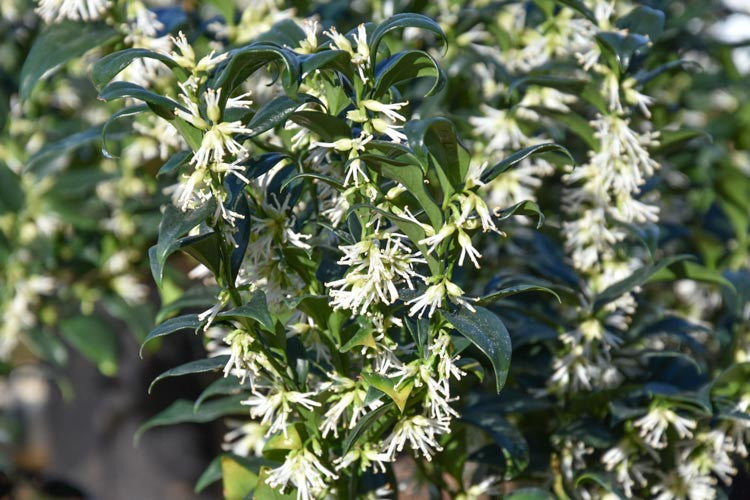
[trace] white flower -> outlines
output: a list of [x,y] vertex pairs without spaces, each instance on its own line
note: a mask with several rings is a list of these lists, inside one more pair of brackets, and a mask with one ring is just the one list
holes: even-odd
[[[326,403],[336,402],[329,407],[324,416],[325,418],[320,427],[321,432],[324,439],[332,430],[334,437],[338,437],[338,431],[340,427],[347,428],[353,428],[356,424],[360,417],[367,413],[367,407],[364,403],[367,391],[360,386],[357,386],[352,380],[335,375],[332,376],[334,383],[332,387],[335,393]],[[346,411],[350,411],[350,418],[342,424],[340,421]],[[372,409],[376,408],[382,404],[378,401],[368,406]]]
[[644,488],[647,484],[647,480],[644,474],[652,472],[645,464],[645,462],[637,456],[635,447],[630,444],[626,440],[611,448],[602,456],[601,460],[607,471],[615,471],[617,481],[622,487],[626,496],[629,498],[633,496],[633,487]]
[[369,99],[360,101],[360,104],[370,111],[381,113],[390,119],[390,120],[403,122],[407,119],[402,115],[396,112],[408,104],[408,101],[388,104],[382,103],[376,100]]
[[514,113],[508,110],[500,110],[492,108],[485,104],[481,104],[480,111],[485,115],[481,117],[469,117],[470,124],[475,127],[477,133],[489,140],[485,150],[489,153],[501,152],[507,149],[517,149],[528,144],[529,138],[521,129]]
[[376,469],[380,469],[381,472],[386,473],[385,463],[393,461],[391,456],[376,449],[368,443],[360,447],[356,447],[343,456],[334,460],[335,467],[337,471],[348,468],[350,465],[359,460],[360,464],[359,470],[364,471],[371,465]]
[[224,53],[214,57],[215,51],[211,51],[210,53],[202,58],[196,64],[196,57],[195,52],[182,31],[180,31],[177,37],[172,37],[171,42],[179,49],[179,53],[175,50],[168,54],[178,65],[193,72],[205,72],[211,70],[219,63],[226,59],[230,53]]
[[472,245],[471,239],[467,233],[460,229],[458,230],[458,241],[461,248],[461,252],[459,258],[459,266],[463,266],[464,259],[467,255],[477,269],[480,268],[477,258],[481,258],[481,254]]
[[94,21],[102,18],[111,5],[109,0],[40,0],[36,12],[48,23],[58,22],[68,19],[74,21]]
[[657,404],[652,406],[647,414],[634,422],[634,426],[639,429],[639,434],[650,447],[658,449],[666,448],[667,444],[667,437],[665,432],[670,425],[674,428],[678,435],[681,439],[692,438],[692,430],[696,428],[697,424],[694,420],[688,418],[682,417],[663,404]]
[[290,451],[282,465],[270,471],[266,480],[267,484],[274,488],[278,488],[283,492],[291,484],[297,491],[297,500],[314,500],[317,496],[331,488],[326,484],[326,480],[337,480],[337,475],[327,469],[313,453],[304,447],[303,449]]
[[375,118],[370,121],[374,130],[379,133],[387,136],[394,142],[399,143],[406,142],[408,138],[404,133],[399,131],[404,126],[397,126],[379,118]]
[[318,46],[317,35],[319,27],[318,21],[314,19],[305,19],[303,22],[302,27],[305,34],[305,39],[301,40],[298,47],[293,49],[296,52],[302,54],[310,54],[314,53]]
[[249,334],[240,330],[234,330],[223,339],[224,343],[230,346],[229,352],[230,358],[225,366],[223,373],[225,377],[233,374],[240,378],[240,383],[244,384],[246,378],[250,375],[250,383],[254,388],[255,380],[260,374],[261,368],[268,367],[268,361],[265,355],[261,352],[253,348],[254,338]]
[[411,417],[402,418],[395,426],[392,434],[387,437],[384,443],[385,452],[394,461],[397,452],[402,452],[407,442],[410,444],[411,449],[415,452],[417,456],[421,455],[430,462],[433,454],[437,451],[443,450],[436,439],[438,435],[447,433],[451,430],[446,422],[430,418],[420,415],[416,415]]
[[296,232],[294,228],[296,223],[296,218],[290,206],[291,197],[290,193],[280,203],[274,192],[269,199],[262,203],[260,214],[251,217],[253,223],[252,227],[251,242],[248,248],[248,255],[253,262],[267,261],[272,255],[272,250],[276,247],[282,247],[288,245],[304,249],[309,249],[310,245],[304,242],[312,236]]
[[365,171],[363,162],[357,158],[359,152],[364,151],[364,146],[373,139],[372,135],[362,131],[359,137],[350,139],[346,138],[340,139],[334,142],[316,142],[310,145],[313,147],[331,148],[341,152],[349,152],[347,172],[344,182],[345,186],[349,185],[350,179],[353,179],[355,187],[359,187],[360,178],[368,183],[369,179]]
[[332,26],[329,31],[325,31],[322,33],[332,40],[337,49],[345,51],[353,55],[354,50],[351,44],[347,38],[343,34],[339,33],[335,26]]
[[477,484],[472,485],[467,489],[456,496],[456,500],[478,500],[492,496],[498,496],[502,494],[500,487],[501,479],[496,476],[488,476]]
[[343,245],[339,247],[345,255],[337,262],[341,265],[350,266],[344,278],[327,283],[334,308],[347,309],[357,312],[364,313],[372,303],[392,304],[399,296],[396,284],[405,283],[409,289],[414,289],[412,278],[422,278],[412,267],[416,264],[425,262],[404,243],[406,236],[393,232],[376,232],[354,245]]
[[286,391],[277,387],[273,387],[267,394],[263,394],[257,391],[253,391],[253,395],[241,403],[251,407],[250,413],[253,418],[261,418],[261,424],[270,425],[266,435],[270,435],[281,431],[287,436],[287,423],[289,415],[295,410],[294,405],[298,405],[308,410],[321,406],[318,402],[309,397],[317,394],[313,392],[302,393],[294,391]]
[[224,435],[224,441],[222,445],[222,449],[240,456],[262,456],[263,449],[267,440],[265,436],[266,432],[266,427],[253,421],[248,422],[244,422],[228,419],[226,424],[233,429]]
[[473,312],[475,310],[471,304],[463,298],[463,290],[446,277],[434,277],[427,281],[435,283],[427,287],[423,294],[406,302],[407,306],[411,304],[408,314],[411,316],[418,315],[421,319],[426,311],[429,318],[438,307],[442,307],[443,301],[446,297],[453,302],[459,304]]

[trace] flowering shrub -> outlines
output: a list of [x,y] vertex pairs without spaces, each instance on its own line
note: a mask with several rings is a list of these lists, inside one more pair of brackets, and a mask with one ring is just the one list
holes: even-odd
[[[216,372],[218,377],[194,401],[178,400],[143,425],[136,438],[155,426],[228,418],[224,450],[197,482],[198,491],[222,478],[226,498],[391,498],[409,482],[431,494],[465,499],[502,495],[508,498],[715,498],[746,466],[748,427],[748,168],[747,139],[738,106],[747,91],[727,45],[701,46],[699,18],[717,12],[710,2],[676,0],[650,6],[628,1],[445,2],[399,9],[396,1],[346,7],[216,2],[197,8],[152,8],[139,1],[39,1],[36,11],[46,24],[24,60],[2,142],[4,259],[7,268],[0,356],[9,360],[23,342],[42,360],[65,353],[53,330],[111,374],[117,369],[116,342],[102,329],[103,310],[132,324],[134,315],[149,314],[143,267],[148,267],[163,301],[156,327],[141,336],[144,354],[179,331],[198,332],[207,355],[161,373],[151,385],[186,374]],[[72,115],[90,128],[39,149],[16,147],[38,131],[24,119],[36,115],[53,120]],[[100,103],[67,90],[87,61]],[[69,74],[44,84],[59,87],[39,90],[40,80],[63,61]],[[29,27],[17,13],[2,19],[22,32]],[[714,131],[717,114],[737,122]],[[77,208],[53,206],[67,192]],[[57,104],[45,112],[33,109],[46,98]],[[723,103],[716,109],[694,109],[710,99]],[[53,242],[64,233],[73,235],[65,246]],[[86,149],[101,140],[102,154]],[[414,477],[403,477],[411,459]],[[28,335],[40,323],[45,334]]]

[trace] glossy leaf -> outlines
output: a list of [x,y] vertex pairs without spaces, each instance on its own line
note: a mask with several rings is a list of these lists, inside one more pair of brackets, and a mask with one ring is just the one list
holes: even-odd
[[159,233],[157,244],[149,251],[149,255],[152,273],[157,285],[161,286],[164,265],[168,256],[176,250],[179,245],[178,239],[183,235],[206,220],[213,212],[212,204],[205,204],[193,211],[183,212],[178,208],[170,204],[166,208],[159,226]]
[[174,110],[179,109],[186,110],[183,106],[169,98],[155,93],[140,86],[133,83],[117,81],[109,84],[101,91],[99,97],[106,101],[127,97],[138,99],[144,101],[158,115],[168,120],[175,119]]
[[202,405],[196,412],[193,408],[193,402],[183,399],[178,400],[143,424],[134,435],[135,444],[146,431],[155,427],[185,423],[205,423],[229,415],[247,415],[248,408],[240,403],[246,399],[247,395],[238,395],[208,402]]
[[692,256],[686,255],[679,255],[666,258],[655,264],[647,264],[633,272],[630,276],[620,281],[613,284],[597,295],[593,305],[594,309],[597,310],[626,293],[648,282],[650,278],[662,269],[682,260],[693,258]]
[[255,114],[247,125],[248,128],[252,130],[251,136],[256,136],[273,128],[284,123],[300,106],[307,102],[317,101],[317,99],[306,94],[302,94],[297,98],[293,99],[285,95],[277,97],[265,103]]
[[434,79],[434,83],[430,90],[426,93],[425,97],[432,96],[441,90],[445,85],[447,78],[437,61],[426,52],[415,50],[407,50],[398,53],[381,62],[376,69],[375,85],[372,93],[375,99],[387,93],[391,87],[417,78],[430,77]]
[[528,292],[544,292],[553,295],[558,301],[560,303],[562,302],[558,294],[550,288],[538,285],[528,284],[520,284],[498,290],[480,298],[477,303],[481,305],[485,305],[519,293]]
[[480,306],[474,306],[474,313],[465,307],[461,307],[455,312],[442,311],[442,313],[458,332],[469,340],[488,357],[493,367],[498,394],[503,387],[507,378],[509,369],[512,349],[510,336],[503,322],[492,312]]
[[585,17],[595,25],[598,25],[598,21],[593,11],[587,7],[585,3],[581,0],[554,0],[558,3],[569,7]]
[[295,52],[272,43],[262,42],[252,44],[229,51],[228,61],[217,71],[215,79],[211,83],[210,87],[225,89],[221,96],[224,100],[244,81],[258,70],[271,63],[280,63],[284,68],[281,77],[285,90],[290,97],[294,97],[301,76],[299,62]]
[[575,161],[569,151],[564,147],[554,143],[545,143],[524,148],[513,153],[496,164],[484,171],[481,176],[481,180],[486,183],[492,180],[502,173],[515,166],[532,155],[548,152],[558,152],[563,154],[569,158],[574,165]]
[[222,312],[217,314],[217,318],[226,319],[232,319],[245,318],[252,319],[256,321],[269,331],[274,331],[274,324],[269,312],[265,293],[261,290],[256,290],[252,295],[247,303],[234,309]]
[[97,89],[101,89],[107,84],[124,69],[131,64],[134,60],[146,58],[160,61],[173,70],[179,67],[170,57],[164,54],[141,48],[129,48],[108,55],[98,60],[94,65],[92,71],[92,79]]
[[380,24],[374,29],[369,38],[369,43],[371,58],[371,66],[376,68],[376,63],[375,59],[378,52],[378,48],[384,36],[393,30],[407,28],[420,28],[434,33],[440,37],[443,43],[447,45],[447,39],[441,27],[432,19],[422,14],[410,13],[401,13],[393,16]]
[[200,326],[201,322],[196,314],[190,314],[169,319],[160,324],[150,331],[142,343],[140,349],[140,354],[142,355],[145,345],[154,339],[165,336],[178,331],[189,329],[194,331]]
[[363,373],[361,377],[371,386],[388,395],[398,407],[401,412],[405,410],[409,395],[413,387],[412,383],[403,384],[397,387],[398,378],[391,379],[376,373]]
[[167,378],[176,377],[191,374],[215,371],[223,369],[229,360],[229,355],[222,355],[191,361],[166,371],[157,376],[149,385],[148,392],[150,394],[154,386],[159,382]]
[[346,455],[360,440],[373,425],[394,406],[389,402],[369,412],[359,419],[356,425],[351,430],[345,439],[342,446],[342,456]]

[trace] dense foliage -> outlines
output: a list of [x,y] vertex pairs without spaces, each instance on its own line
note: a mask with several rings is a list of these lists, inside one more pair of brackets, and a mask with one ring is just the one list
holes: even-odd
[[[142,343],[142,356],[169,347],[174,336],[193,331],[206,353],[160,375],[151,385],[193,373],[215,373],[215,380],[191,400],[164,401],[165,409],[143,425],[136,439],[153,427],[228,418],[223,450],[196,482],[198,491],[221,479],[225,498],[390,498],[409,487],[434,497],[703,499],[726,496],[745,469],[750,428],[750,169],[746,40],[731,40],[734,22],[750,28],[750,11],[739,2],[700,0],[612,0],[295,2],[87,0],[0,1],[2,79],[0,91],[0,257],[2,264],[0,351],[2,440],[13,442],[13,408],[24,402],[19,380],[36,365],[63,373],[68,347],[78,350],[108,376],[118,371],[118,320]],[[8,459],[0,465],[12,478],[15,465]]]

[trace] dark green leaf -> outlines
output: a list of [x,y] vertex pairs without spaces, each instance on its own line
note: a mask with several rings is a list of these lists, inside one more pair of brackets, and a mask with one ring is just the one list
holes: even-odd
[[271,63],[281,63],[284,67],[281,77],[285,90],[290,97],[295,97],[300,78],[300,66],[297,56],[293,51],[271,43],[255,43],[229,51],[228,62],[217,71],[216,77],[210,86],[216,88],[223,87],[222,98],[226,99],[241,83],[258,70]]
[[494,412],[474,411],[470,406],[462,415],[461,419],[485,431],[502,450],[506,460],[506,478],[509,479],[518,475],[529,465],[529,450],[528,445],[520,431],[501,416]]
[[179,109],[186,110],[183,106],[169,98],[155,93],[140,86],[133,83],[117,81],[109,84],[100,92],[99,98],[107,101],[127,97],[138,99],[144,101],[158,115],[168,120],[175,120],[174,110]]
[[331,142],[341,138],[352,138],[352,131],[348,124],[343,120],[335,116],[317,111],[303,110],[294,113],[289,117],[292,121],[306,128],[318,136],[324,141]]
[[484,171],[481,177],[482,182],[487,183],[505,171],[521,162],[532,155],[552,151],[559,152],[566,156],[575,164],[573,157],[566,148],[554,143],[545,143],[528,147],[513,153],[490,168]]
[[134,440],[136,444],[144,432],[154,427],[186,423],[205,423],[227,415],[247,415],[248,408],[240,403],[247,398],[244,394],[207,402],[202,405],[198,411],[193,411],[193,402],[183,399],[178,400],[143,424],[134,435]]
[[265,103],[256,113],[247,125],[252,131],[251,136],[256,136],[270,129],[282,124],[302,105],[307,102],[317,101],[317,99],[306,94],[302,94],[297,98],[293,99],[285,95],[280,96]]
[[582,0],[554,0],[558,3],[569,7],[585,17],[595,25],[598,25],[598,21],[593,11],[588,8]]
[[537,217],[537,229],[543,225],[545,218],[537,203],[527,200],[528,201],[523,201],[505,209],[500,210],[497,214],[498,220],[502,221],[516,214],[520,215],[535,216]]
[[20,79],[20,96],[22,100],[27,100],[40,79],[49,71],[97,47],[103,46],[122,36],[116,29],[103,23],[62,22],[50,25],[35,39],[21,70]]
[[114,78],[118,73],[124,69],[136,59],[146,58],[158,60],[164,63],[171,68],[179,67],[169,56],[143,48],[129,48],[108,55],[102,58],[95,63],[92,70],[92,79],[96,88],[100,90]]
[[649,46],[650,42],[648,37],[635,33],[624,34],[617,32],[601,32],[596,35],[596,40],[602,48],[613,56],[618,65],[619,72],[623,73],[627,70],[634,55],[635,55],[645,47]]
[[274,322],[270,315],[265,294],[262,290],[256,290],[247,303],[232,310],[222,312],[217,315],[217,318],[226,319],[248,318],[257,321],[267,330],[273,332],[274,330]]
[[157,376],[149,385],[148,392],[150,394],[154,386],[160,381],[169,378],[198,373],[202,373],[216,371],[224,368],[229,360],[229,355],[218,356],[191,361],[166,371]]
[[389,402],[369,412],[361,418],[359,420],[353,429],[349,433],[345,439],[342,446],[342,456],[347,454],[355,444],[357,444],[369,428],[377,422],[386,412],[392,408],[393,403]]
[[448,197],[463,185],[469,166],[469,158],[465,148],[459,143],[453,123],[446,118],[440,117],[407,122],[404,128],[411,148],[422,163],[423,170],[427,172],[430,167],[430,156],[436,160],[432,165],[437,173],[444,197]]
[[316,70],[331,69],[343,69],[349,64],[350,56],[346,51],[340,50],[325,50],[312,54],[308,54],[299,56],[301,68],[301,73],[303,77],[313,74]]
[[157,285],[161,286],[164,265],[168,256],[176,250],[179,244],[178,238],[206,220],[213,212],[212,204],[206,204],[195,210],[187,212],[183,212],[178,208],[170,204],[166,206],[159,228],[159,235],[157,243],[149,252],[152,273]]
[[168,174],[169,173],[188,163],[192,156],[194,152],[187,150],[175,152],[159,170],[157,173],[157,177]]
[[387,93],[391,87],[420,77],[434,77],[434,84],[424,97],[431,96],[442,90],[446,82],[446,76],[435,59],[426,52],[415,50],[409,50],[400,52],[381,62],[376,69],[376,80],[372,95],[375,99]]
[[512,295],[529,291],[539,291],[551,294],[561,303],[562,302],[558,294],[551,289],[540,285],[524,284],[519,284],[493,292],[480,298],[477,303],[481,305],[485,305]]
[[111,154],[107,145],[106,139],[108,130],[112,124],[122,117],[127,117],[136,115],[148,109],[147,105],[136,105],[123,108],[114,113],[104,124],[101,131],[102,153],[106,158],[117,158],[117,156]]
[[25,197],[21,184],[20,178],[4,164],[0,162],[0,214],[7,212],[16,212],[20,210],[24,203]]
[[618,282],[613,284],[601,292],[596,298],[593,306],[595,311],[603,306],[627,293],[635,288],[647,283],[650,278],[662,269],[682,260],[695,258],[689,255],[678,255],[666,258],[654,264],[647,264],[633,272],[630,276]]
[[504,324],[494,313],[480,306],[474,306],[474,313],[465,307],[461,307],[455,312],[443,311],[443,314],[458,332],[467,338],[489,358],[493,367],[498,394],[506,382],[509,369],[512,349],[510,336]]
[[194,403],[194,409],[197,411],[204,402],[210,398],[217,396],[236,395],[251,388],[249,384],[245,383],[245,384],[240,383],[236,377],[232,376],[219,378],[211,383],[206,389],[204,389]]
[[222,475],[221,460],[224,455],[220,455],[213,459],[198,479],[195,485],[194,490],[195,494],[199,493],[212,484],[221,479]]
[[626,15],[617,20],[617,27],[632,33],[636,33],[648,36],[653,42],[663,33],[665,21],[665,16],[664,12],[644,5],[639,5],[633,9]]
[[375,59],[378,52],[378,47],[385,35],[391,31],[408,27],[424,29],[432,32],[438,35],[446,46],[447,44],[447,39],[441,27],[432,19],[422,14],[410,13],[401,13],[393,16],[381,23],[374,29],[369,38],[369,44],[371,56],[371,66],[376,68],[376,63]]
[[178,331],[189,329],[194,331],[200,326],[201,322],[195,314],[190,314],[169,319],[157,326],[152,330],[148,334],[141,345],[140,350],[141,356],[145,345],[153,339],[165,336]]

